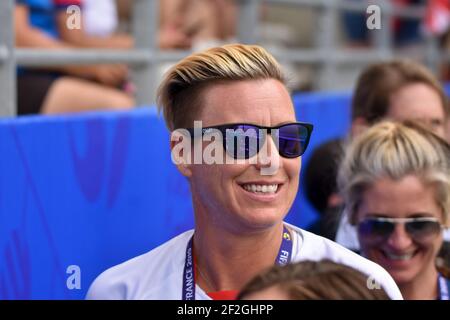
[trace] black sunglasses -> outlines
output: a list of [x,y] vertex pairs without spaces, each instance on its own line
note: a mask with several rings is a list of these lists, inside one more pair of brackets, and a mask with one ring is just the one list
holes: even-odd
[[441,231],[443,227],[437,218],[429,217],[403,218],[369,217],[361,221],[358,225],[358,231],[360,235],[366,238],[375,240],[376,239],[386,239],[394,232],[396,224],[403,223],[406,231],[413,239],[420,240],[426,238],[432,235],[436,235]]
[[[202,135],[208,134],[217,129],[221,134],[223,141],[223,146],[227,153],[235,159],[248,159],[256,155],[264,144],[267,134],[270,134],[276,145],[281,156],[287,158],[295,158],[303,155],[308,145],[313,128],[313,124],[298,122],[294,122],[272,127],[262,126],[252,124],[242,123],[228,124],[213,126],[202,128]],[[192,137],[195,137],[193,127],[186,130],[188,130]]]

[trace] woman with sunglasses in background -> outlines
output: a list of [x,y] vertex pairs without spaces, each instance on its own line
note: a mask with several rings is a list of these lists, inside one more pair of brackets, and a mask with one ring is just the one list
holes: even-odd
[[195,220],[195,230],[187,231],[147,253],[108,270],[98,277],[88,292],[88,299],[234,299],[242,286],[256,275],[274,264],[283,265],[291,261],[328,259],[354,268],[378,281],[392,299],[401,299],[400,291],[389,274],[378,265],[328,240],[287,224],[283,222],[297,194],[302,155],[306,150],[313,126],[297,121],[293,105],[278,64],[272,56],[259,46],[227,45],[191,55],[180,62],[169,71],[159,90],[159,105],[163,111],[167,126],[172,133],[171,145],[173,158],[178,169],[188,180],[192,196]]
[[344,199],[350,222],[357,227],[359,241],[362,254],[386,269],[395,280],[405,299],[449,299],[449,281],[437,269],[435,263],[437,255],[443,241],[443,229],[449,223],[450,205],[450,146],[446,141],[418,124],[411,122],[399,123],[383,122],[366,131],[351,144],[341,166],[338,182]]

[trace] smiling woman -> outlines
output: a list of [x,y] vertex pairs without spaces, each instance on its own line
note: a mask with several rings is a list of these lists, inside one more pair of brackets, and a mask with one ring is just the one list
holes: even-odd
[[[312,125],[298,122],[278,64],[272,56],[261,47],[235,44],[211,49],[185,58],[170,70],[159,89],[159,103],[170,131],[181,129],[188,135],[197,120],[206,128],[233,129],[235,138],[243,143],[237,145],[237,153],[226,144],[230,141],[221,141],[223,162],[197,162],[194,154],[179,154],[186,161],[176,162],[178,170],[189,180],[195,216],[195,230],[188,231],[147,253],[108,270],[97,278],[87,294],[89,299],[234,299],[244,283],[274,264],[283,265],[293,261],[312,259],[326,259],[343,262],[371,277],[381,284],[391,298],[400,299],[401,295],[392,278],[379,266],[325,239],[284,223],[284,219],[291,207],[298,190],[301,159],[312,131]],[[252,148],[245,134],[250,130],[266,130],[267,137],[252,135],[257,139],[256,148]],[[192,138],[201,140],[197,145],[201,154],[213,142],[201,136],[210,131],[199,130],[200,136],[196,137]],[[170,141],[172,150],[183,140]],[[268,174],[262,174],[269,166],[275,169]]]
[[351,144],[342,164],[339,178],[339,182],[351,223],[357,226],[359,241],[363,255],[384,267],[396,281],[406,299],[448,299],[449,280],[439,273],[435,264],[436,258],[443,242],[443,227],[449,225],[450,201],[450,146],[446,141],[422,126],[411,122],[400,124],[384,122],[370,129],[359,137]]

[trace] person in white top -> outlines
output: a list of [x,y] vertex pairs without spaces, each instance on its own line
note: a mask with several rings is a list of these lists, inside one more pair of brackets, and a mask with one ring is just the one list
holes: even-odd
[[350,266],[368,275],[368,290],[381,285],[392,299],[402,299],[401,293],[393,280],[383,268],[332,242],[283,222],[297,194],[302,155],[306,150],[312,130],[312,124],[297,122],[294,108],[278,63],[267,51],[258,46],[234,44],[210,49],[185,58],[170,70],[159,88],[158,103],[164,114],[167,126],[172,133],[171,140],[172,158],[179,170],[189,181],[194,209],[195,229],[184,233],[145,254],[105,271],[92,283],[86,299],[233,299],[246,282],[274,264],[283,265],[292,261],[327,259]]
[[448,300],[450,283],[448,272],[444,267],[436,265],[436,259],[443,243],[443,228],[450,225],[450,144],[440,137],[416,122],[393,123],[388,121],[379,123],[360,135],[349,147],[339,169],[338,182],[339,188],[345,200],[346,209],[350,223],[356,227],[362,254],[385,268],[395,280],[405,299],[437,299]]

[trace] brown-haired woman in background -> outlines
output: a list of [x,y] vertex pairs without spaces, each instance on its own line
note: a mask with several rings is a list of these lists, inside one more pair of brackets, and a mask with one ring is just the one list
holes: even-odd
[[361,132],[361,127],[366,128],[382,120],[388,119],[395,121],[415,120],[427,126],[438,135],[445,137],[446,121],[450,115],[450,106],[442,86],[432,73],[424,66],[411,60],[404,59],[374,64],[369,67],[359,76],[352,101],[352,135],[355,136]]

